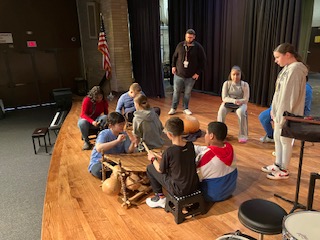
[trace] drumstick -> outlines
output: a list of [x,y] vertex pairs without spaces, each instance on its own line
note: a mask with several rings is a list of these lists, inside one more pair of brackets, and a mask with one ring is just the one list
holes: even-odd
[[145,149],[148,153],[150,153],[150,149],[148,147],[143,140],[142,143]]
[[142,141],[142,143],[148,154],[151,153],[157,157],[159,158],[160,156],[160,158],[162,157],[158,154],[149,149],[147,145],[146,145],[144,141]]

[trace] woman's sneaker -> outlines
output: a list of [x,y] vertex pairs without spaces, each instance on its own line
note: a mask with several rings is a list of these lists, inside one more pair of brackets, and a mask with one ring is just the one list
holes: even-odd
[[260,141],[263,143],[274,143],[274,139],[270,138],[266,135],[265,136],[260,138]]
[[240,143],[246,143],[247,141],[247,139],[245,138],[239,138],[238,141]]
[[280,169],[277,165],[273,164],[271,165],[262,167],[261,170],[266,173],[270,173],[275,172],[280,170]]
[[287,179],[289,178],[289,171],[287,170],[278,170],[278,171],[270,173],[267,176],[267,178],[274,180],[278,180]]
[[146,201],[146,203],[149,207],[154,208],[165,208],[166,201],[166,197],[164,195],[160,196],[156,194],[155,196],[151,198],[147,198]]

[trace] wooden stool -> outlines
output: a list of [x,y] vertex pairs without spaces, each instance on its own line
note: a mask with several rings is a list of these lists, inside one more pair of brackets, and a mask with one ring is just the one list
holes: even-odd
[[44,146],[45,146],[46,153],[48,153],[46,138],[47,133],[48,135],[48,136],[50,147],[51,145],[51,143],[50,134],[48,130],[48,128],[39,128],[35,129],[32,135],[32,138],[34,150],[35,154],[38,154],[37,153],[34,140],[35,138],[38,139],[39,148],[41,146],[40,142],[40,138],[43,138],[44,142]]
[[264,234],[269,235],[274,235],[282,233],[282,223],[283,219],[288,213],[281,207],[275,203],[266,200],[260,199],[253,199],[245,202],[240,205],[238,213],[238,217],[241,223],[246,227],[251,230],[260,234],[259,239],[262,240]]
[[[174,215],[176,224],[179,224],[184,221],[187,216],[200,214],[204,214],[205,212],[205,204],[203,196],[201,191],[197,189],[197,191],[191,194],[184,196],[179,197],[175,196],[172,196],[172,195],[168,193],[166,197],[166,201],[165,210],[166,212],[170,212]],[[183,208],[189,207],[190,211],[183,213]]]

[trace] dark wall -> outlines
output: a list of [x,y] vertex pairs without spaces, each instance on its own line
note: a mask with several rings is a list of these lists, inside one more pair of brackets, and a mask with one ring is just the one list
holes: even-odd
[[309,47],[309,51],[307,59],[307,63],[310,68],[310,71],[316,72],[320,72],[320,63],[319,59],[320,53],[320,42],[316,42],[315,39],[316,35],[320,37],[320,29],[317,27],[313,27],[311,33]]
[[[80,38],[76,5],[76,0],[58,0],[54,1],[42,0],[27,0],[23,1],[11,0],[0,0],[0,33],[12,33],[13,39],[13,44],[0,44],[0,98],[4,100],[5,107],[14,107],[24,105],[45,103],[53,100],[52,93],[52,89],[66,87],[75,89],[74,82],[74,78],[81,75],[80,42]],[[27,41],[36,41],[38,47],[32,48],[27,48]]]
[[[79,30],[76,5],[76,0],[57,0],[53,1],[45,0],[26,0],[22,1],[12,0],[0,0],[0,32],[10,32],[13,34],[14,42],[14,47],[17,49],[22,49],[26,48],[26,40],[36,40],[38,45],[38,49],[59,48],[80,48],[80,43]],[[25,34],[28,31],[33,31],[32,35]],[[75,37],[74,41],[70,40]]]

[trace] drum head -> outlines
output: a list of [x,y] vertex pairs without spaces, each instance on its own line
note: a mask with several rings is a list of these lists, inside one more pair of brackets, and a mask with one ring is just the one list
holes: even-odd
[[319,237],[320,229],[319,231],[320,225],[320,212],[308,211],[300,211],[302,212],[298,212],[290,214],[286,217],[284,218],[283,227],[283,233],[284,239],[301,239],[316,240],[320,239]]
[[222,236],[216,239],[217,240],[256,240],[256,239],[250,236],[243,234],[238,230],[239,231],[237,231],[233,233],[229,233]]

